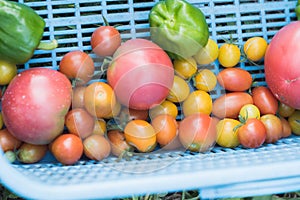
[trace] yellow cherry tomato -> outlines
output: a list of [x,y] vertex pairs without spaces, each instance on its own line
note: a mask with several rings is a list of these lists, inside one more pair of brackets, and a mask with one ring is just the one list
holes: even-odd
[[210,95],[206,92],[201,90],[196,90],[189,94],[189,95],[185,101],[183,102],[182,109],[183,113],[185,117],[193,114],[198,113],[210,114],[212,111],[212,99]]
[[195,59],[197,63],[201,65],[205,65],[209,64],[213,62],[218,58],[219,50],[218,46],[216,42],[210,38],[209,39],[205,47],[200,49],[194,56]]
[[252,118],[260,119],[260,111],[258,107],[253,104],[248,104],[244,105],[240,110],[239,115],[243,120],[246,120]]
[[233,67],[237,65],[240,61],[241,53],[239,48],[237,45],[230,43],[225,43],[220,47],[219,52],[218,60],[220,64],[224,67]]
[[237,147],[240,143],[238,137],[238,127],[241,123],[237,120],[229,118],[224,118],[218,122],[216,127],[217,131],[217,136],[216,143],[221,146],[223,147],[232,148]]
[[251,37],[253,38],[249,38],[245,43],[243,49],[245,54],[247,58],[248,59],[252,61],[257,61],[261,60],[264,56],[268,45],[266,40],[264,38],[260,37]]
[[182,78],[176,75],[174,77],[174,81],[169,93],[167,97],[167,100],[177,103],[175,102],[181,102],[185,100],[189,94],[190,92],[190,88],[187,82]]
[[195,76],[193,80],[194,81],[194,85],[198,90],[202,90],[208,92],[213,90],[217,84],[217,78],[216,76],[211,70],[207,69],[202,69],[204,70],[200,70]]
[[8,85],[13,78],[17,75],[17,68],[15,64],[4,61],[0,61],[0,85]]
[[104,135],[107,131],[106,125],[106,121],[104,119],[100,118],[99,119],[95,119],[94,129],[93,130],[93,134]]
[[197,64],[194,58],[190,57],[191,58],[181,59],[183,60],[178,59],[174,60],[173,64],[174,68],[176,74],[184,79],[188,79],[194,75],[196,73],[197,69]]
[[172,102],[168,100],[165,100],[160,104],[156,106],[155,106],[149,110],[149,115],[151,119],[153,119],[157,116],[163,114],[167,114],[173,116],[175,118],[177,117],[178,113],[178,109],[176,105]]
[[288,121],[291,127],[292,131],[295,135],[300,135],[300,110],[295,110],[292,115],[291,114],[288,118]]

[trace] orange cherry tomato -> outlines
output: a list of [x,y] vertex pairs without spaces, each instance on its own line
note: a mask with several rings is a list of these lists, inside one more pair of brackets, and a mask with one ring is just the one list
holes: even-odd
[[126,140],[129,144],[133,146],[140,152],[149,152],[153,150],[156,146],[157,144],[156,137],[156,133],[152,125],[146,121],[144,120],[131,120],[125,127],[124,132]]

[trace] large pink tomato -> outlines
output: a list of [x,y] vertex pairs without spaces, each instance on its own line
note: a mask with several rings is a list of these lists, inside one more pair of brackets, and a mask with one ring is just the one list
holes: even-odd
[[141,110],[146,110],[153,106],[162,102],[166,98],[173,83],[174,77],[174,71],[172,63],[167,54],[159,46],[148,40],[144,39],[131,39],[122,44],[115,53],[107,72],[107,80],[114,90],[117,97],[120,103],[134,109]]
[[296,21],[289,24],[280,29],[272,39],[266,52],[265,57],[265,75],[268,86],[276,98],[280,101],[296,109],[300,109],[300,61],[299,57],[300,47],[299,43],[300,39],[300,21]]
[[33,144],[48,144],[63,131],[65,116],[70,108],[72,88],[70,82],[66,76],[59,72],[51,69],[43,68],[33,68],[28,70],[23,71],[12,80],[4,94],[2,100],[2,112],[4,121],[7,128],[15,137],[25,142]]

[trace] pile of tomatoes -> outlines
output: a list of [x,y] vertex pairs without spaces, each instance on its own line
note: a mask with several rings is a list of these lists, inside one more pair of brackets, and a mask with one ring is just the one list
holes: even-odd
[[[65,131],[49,144],[37,145],[22,142],[11,135],[4,125],[0,114],[0,144],[7,156],[16,156],[21,163],[34,163],[42,159],[49,150],[58,161],[68,166],[75,163],[84,156],[89,159],[100,161],[111,155],[118,157],[129,156],[135,153],[146,153],[161,149],[170,150],[181,149],[199,152],[205,152],[217,145],[228,148],[233,148],[241,145],[246,148],[257,148],[266,143],[274,143],[281,138],[300,133],[300,112],[278,101],[273,95],[267,86],[253,86],[253,79],[249,72],[236,66],[241,61],[241,57],[245,58],[251,63],[262,62],[268,44],[262,37],[253,37],[246,41],[242,48],[231,42],[226,42],[220,46],[210,38],[207,45],[194,56],[184,59],[172,60],[174,71],[174,80],[167,96],[162,102],[148,109],[134,109],[120,103],[116,97],[113,87],[107,82],[94,79],[96,73],[94,62],[88,53],[81,51],[73,51],[65,54],[59,65],[59,71],[67,76],[73,84],[72,95],[72,104],[65,118]],[[97,28],[91,37],[91,46],[96,55],[104,58],[112,56],[121,45],[121,36],[118,30],[114,27],[108,25]],[[224,89],[224,93],[215,99],[209,94],[216,89],[218,84]],[[205,66],[214,64],[216,60],[220,65],[220,72],[216,74]]]

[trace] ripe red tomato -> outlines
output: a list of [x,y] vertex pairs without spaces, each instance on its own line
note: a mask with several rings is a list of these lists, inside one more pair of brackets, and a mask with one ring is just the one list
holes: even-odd
[[78,50],[74,51],[72,51],[65,54],[60,62],[59,67],[60,72],[61,72],[67,76],[68,78],[76,81],[76,85],[81,85],[85,84],[92,79],[92,78],[94,74],[95,68],[93,59],[86,53]]
[[242,146],[246,147],[247,148],[256,148],[261,146],[265,141],[267,135],[265,126],[264,125],[259,119],[253,118],[251,118],[247,120],[245,124],[241,126],[238,130],[238,138]]
[[122,40],[121,41],[121,36],[119,32],[116,28],[112,26],[107,25],[105,26],[101,26],[96,29],[93,33],[91,37],[91,45],[94,52],[96,54],[99,56],[112,56],[116,50],[121,44]]
[[217,76],[217,79],[220,85],[224,88],[229,91],[245,91],[249,89],[251,87],[252,83],[252,78],[251,74],[247,71],[243,69],[239,68],[226,68],[220,72]]
[[61,163],[65,165],[71,165],[75,163],[80,159],[83,154],[83,145],[82,141],[79,137],[75,135],[70,133],[66,133],[59,136],[52,142],[49,148],[56,159]]
[[218,98],[213,102],[213,105],[212,114],[217,117],[221,119],[226,117],[228,118],[232,118],[234,119],[238,117],[240,109],[245,105],[248,104],[252,104],[253,102],[252,96],[245,92],[231,92],[225,94]]
[[190,115],[184,118],[180,123],[178,133],[179,139],[183,146],[187,149],[197,152],[204,152],[210,149],[215,144],[217,135],[216,124],[217,124],[217,120],[215,120],[207,114],[199,113],[191,115]]
[[84,108],[84,94],[86,87],[87,86],[80,86],[76,87],[73,87],[72,92],[72,108]]
[[265,75],[266,81],[270,89],[276,98],[280,101],[296,109],[300,109],[300,95],[299,91],[300,85],[300,67],[300,62],[299,58],[300,46],[298,41],[300,41],[300,21],[296,21],[288,24],[280,29],[272,39],[266,51],[264,65],[265,63]]
[[178,125],[176,119],[172,116],[167,114],[157,115],[154,119],[151,120],[151,124],[153,127],[156,133],[157,143],[162,147],[163,147],[169,144],[174,140],[177,135]]
[[278,101],[272,93],[268,87],[263,86],[259,86],[252,89],[252,96],[254,105],[255,105],[259,108],[261,115],[268,114],[276,114],[276,113],[278,109]]
[[17,152],[17,157],[20,162],[30,164],[38,162],[43,159],[43,158],[46,154],[48,149],[48,145],[36,145],[25,143],[23,143],[20,147]]
[[67,114],[65,120],[65,124],[69,132],[78,136],[83,139],[89,136],[93,133],[94,126],[95,124],[95,120],[93,116],[88,113],[85,109],[81,108],[73,108],[75,109],[71,109]]
[[167,96],[171,87],[172,87],[174,78],[174,70],[173,65],[169,57],[164,50],[152,42],[145,39],[131,39],[122,44],[115,53],[112,61],[107,70],[107,80],[114,90],[119,102],[124,105],[131,108],[141,110],[146,110],[163,102]]
[[274,143],[279,140],[282,136],[282,133],[283,129],[281,121],[276,115],[271,114],[267,114],[262,116],[261,116],[260,120],[262,121],[266,129],[266,132],[267,134],[265,142],[268,143]]
[[9,151],[9,150],[13,151],[19,148],[22,143],[22,141],[21,141],[16,138],[5,128],[5,129],[0,130],[0,148],[2,148],[3,152]]
[[2,99],[2,113],[4,122],[8,130],[18,139],[31,144],[48,144],[62,132],[64,128],[64,124],[65,116],[70,108],[72,95],[72,85],[65,75],[55,70],[44,68],[32,68],[22,72],[14,78],[7,88]]
[[104,136],[100,135],[93,134],[84,139],[83,143],[84,149],[84,154],[89,158],[93,160],[97,160],[98,161],[102,160],[110,155],[111,149],[110,143],[109,142]]

